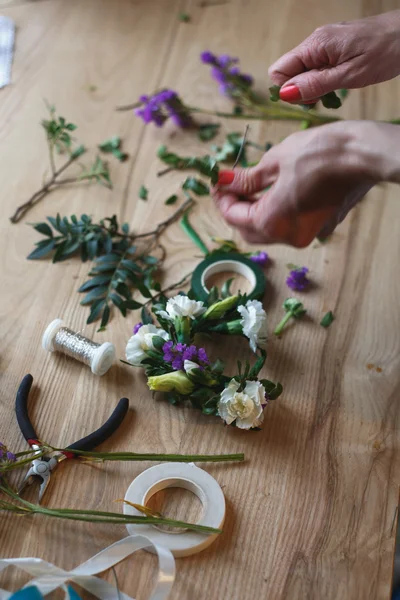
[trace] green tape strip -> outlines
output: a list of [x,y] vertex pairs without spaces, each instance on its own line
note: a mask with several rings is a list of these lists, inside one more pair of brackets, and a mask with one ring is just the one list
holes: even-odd
[[192,275],[191,284],[192,289],[195,295],[199,300],[206,301],[208,297],[209,291],[206,286],[206,282],[208,278],[217,273],[230,272],[234,272],[243,276],[249,281],[252,287],[252,291],[247,294],[250,299],[261,299],[265,291],[266,283],[266,279],[263,270],[254,262],[240,254],[234,253],[217,253],[209,256],[197,266]]

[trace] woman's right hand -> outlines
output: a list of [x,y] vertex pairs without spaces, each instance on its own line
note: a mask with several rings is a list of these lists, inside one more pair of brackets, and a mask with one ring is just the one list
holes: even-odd
[[319,27],[305,40],[298,46],[281,57],[269,68],[269,74],[274,84],[281,86],[280,96],[282,100],[293,103],[310,102],[315,101],[326,93],[342,88],[355,89],[391,79],[400,74],[400,9],[373,17]]

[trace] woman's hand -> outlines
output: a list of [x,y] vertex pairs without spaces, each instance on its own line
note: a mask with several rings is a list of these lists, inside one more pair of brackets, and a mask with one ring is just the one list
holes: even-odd
[[212,192],[218,207],[227,223],[239,229],[244,239],[251,243],[285,243],[298,247],[306,247],[318,235],[325,236],[331,233],[352,207],[379,181],[400,181],[400,126],[364,121],[345,121],[331,124],[293,134],[265,154],[258,165],[252,168],[220,172],[220,180]]
[[269,74],[274,84],[282,86],[280,96],[282,100],[295,103],[315,101],[324,94],[342,88],[359,88],[391,79],[400,74],[400,10],[359,20],[328,25],[318,28],[298,46],[283,56],[270,67]]

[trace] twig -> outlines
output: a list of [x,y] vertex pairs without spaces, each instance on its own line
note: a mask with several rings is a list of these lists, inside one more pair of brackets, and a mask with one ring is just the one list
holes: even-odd
[[[53,174],[51,178],[45,183],[41,189],[34,193],[28,201],[18,207],[15,212],[10,218],[11,223],[16,223],[23,217],[25,213],[42,199],[49,191],[51,187],[58,184],[57,177],[69,167],[77,158],[72,157],[57,170]],[[80,179],[76,178],[76,182]]]
[[158,237],[169,225],[177,219],[183,214],[194,204],[194,200],[192,198],[188,198],[182,205],[182,206],[175,211],[169,218],[162,222],[157,225],[156,229],[146,233],[135,235],[134,234],[133,239],[137,239],[152,236]]
[[175,283],[163,289],[155,295],[149,300],[145,303],[144,302],[144,306],[146,306],[151,303],[159,297],[167,292],[177,288],[181,286],[192,274],[192,272],[190,272],[185,275],[182,279]]
[[159,177],[164,175],[176,169],[178,167],[174,166],[171,166],[157,172],[157,177]]
[[232,168],[233,169],[236,167],[240,159],[246,145],[247,141],[247,137],[249,129],[249,124],[247,124],[245,130],[241,145],[238,152],[237,156],[233,165]]

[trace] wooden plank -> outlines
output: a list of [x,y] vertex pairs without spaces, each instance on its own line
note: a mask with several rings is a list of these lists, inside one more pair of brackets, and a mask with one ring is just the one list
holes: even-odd
[[[398,445],[400,370],[398,255],[400,250],[398,189],[391,185],[376,188],[326,245],[314,244],[303,251],[278,246],[267,250],[273,258],[265,304],[269,314],[271,331],[281,315],[281,302],[286,296],[285,263],[307,264],[316,285],[304,298],[311,318],[290,328],[281,340],[271,339],[266,374],[284,383],[285,396],[268,409],[263,432],[249,434],[222,427],[219,422],[188,409],[178,410],[150,397],[141,374],[122,365],[114,367],[103,379],[94,378],[87,368],[66,359],[45,355],[39,348],[42,331],[49,320],[58,316],[95,339],[113,341],[121,358],[134,320],[115,316],[105,334],[95,334],[96,326],[84,327],[88,312],[79,305],[76,291],[89,269],[73,259],[61,265],[25,261],[37,235],[24,224],[10,226],[7,216],[39,186],[47,164],[46,147],[38,124],[43,114],[43,97],[56,104],[60,111],[79,125],[79,138],[90,146],[113,134],[121,134],[132,159],[126,164],[112,164],[113,192],[98,188],[76,188],[53,193],[34,209],[26,221],[38,221],[48,214],[86,212],[98,218],[114,213],[142,232],[172,213],[162,202],[179,187],[181,174],[157,178],[156,148],[163,142],[182,153],[205,151],[195,137],[167,126],[161,130],[146,128],[130,113],[116,113],[113,108],[164,85],[179,90],[189,103],[218,108],[228,107],[197,57],[204,48],[239,55],[243,69],[253,73],[263,90],[267,89],[266,67],[283,52],[303,39],[318,25],[395,8],[396,0],[334,3],[283,1],[266,6],[260,0],[186,3],[193,22],[182,25],[177,18],[182,2],[107,2],[103,0],[67,3],[56,0],[1,9],[17,20],[18,33],[12,85],[1,92],[0,116],[2,181],[1,249],[2,301],[0,312],[3,347],[1,364],[0,438],[19,451],[24,447],[13,413],[15,390],[24,373],[31,372],[38,386],[32,396],[32,415],[43,439],[65,445],[94,429],[109,414],[120,396],[130,396],[132,412],[118,434],[103,447],[112,450],[188,452],[246,452],[247,463],[240,466],[206,466],[223,487],[229,508],[223,535],[207,552],[178,561],[174,597],[251,599],[255,596],[281,599],[388,598],[395,536],[393,520],[398,500]],[[69,570],[124,534],[124,529],[0,516],[0,556],[39,556]],[[45,501],[49,506],[113,508],[134,477],[149,465],[132,463],[95,466],[62,464]],[[348,118],[383,118],[396,115],[400,94],[399,82],[391,82],[352,94],[342,114]],[[198,263],[197,251],[176,225],[162,239],[168,251],[165,280],[172,283]],[[156,567],[156,558],[141,552],[132,569],[125,564],[116,569],[120,587],[139,599],[146,598]],[[201,199],[192,219],[208,244],[211,236],[232,237],[232,231],[218,220],[211,199]],[[196,519],[198,507],[186,493],[164,499],[163,509],[182,518]],[[250,127],[252,140],[277,142],[296,126],[270,123]],[[251,357],[242,341],[217,342],[208,346],[213,355],[222,355],[233,370],[236,356]],[[317,326],[321,315],[331,308],[338,317],[328,331]],[[137,191],[142,183],[150,190],[148,202],[138,200]],[[20,585],[24,579],[9,572],[0,581]],[[242,127],[225,121],[224,132]],[[383,370],[367,369],[369,363]]]

